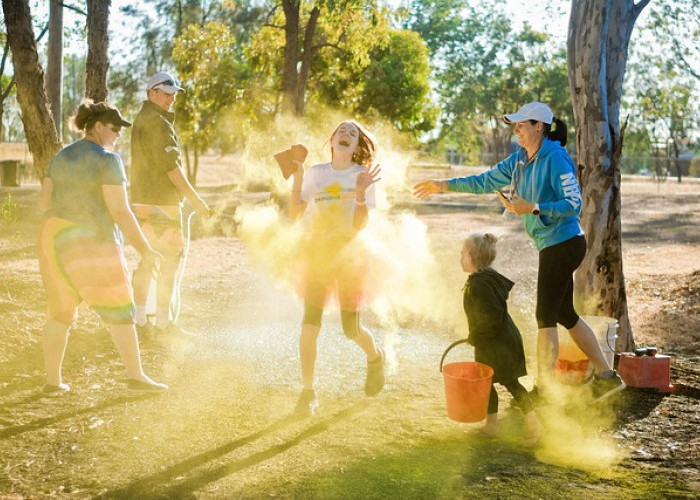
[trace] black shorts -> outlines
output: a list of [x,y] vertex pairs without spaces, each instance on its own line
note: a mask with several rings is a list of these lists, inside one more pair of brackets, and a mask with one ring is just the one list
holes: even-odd
[[567,329],[573,328],[578,321],[579,317],[574,308],[573,301],[573,273],[580,265],[586,253],[586,240],[582,234],[566,241],[544,249],[540,251],[539,256],[536,315],[538,328],[556,327],[557,323],[561,324]]

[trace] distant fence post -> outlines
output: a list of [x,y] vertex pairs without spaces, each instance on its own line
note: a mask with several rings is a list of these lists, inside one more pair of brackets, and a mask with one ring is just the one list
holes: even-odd
[[16,160],[4,160],[0,161],[0,165],[2,168],[2,187],[18,187],[20,184],[20,161]]

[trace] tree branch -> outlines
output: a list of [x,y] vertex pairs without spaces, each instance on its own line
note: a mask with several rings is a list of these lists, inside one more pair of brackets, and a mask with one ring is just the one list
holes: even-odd
[[647,6],[650,1],[651,0],[640,0],[639,3],[635,4],[634,8],[635,20],[637,16],[638,17],[642,10]]
[[327,43],[323,43],[313,46],[313,50],[316,51],[320,49],[325,47],[329,47],[334,48],[341,52],[346,52],[339,44],[335,43],[325,42]]
[[700,73],[694,70],[694,68],[686,59],[683,54],[682,49],[678,40],[672,40],[673,45],[673,49],[677,58],[680,59],[682,64],[691,76],[700,81]]
[[206,10],[206,13],[203,9],[202,19],[201,20],[201,25],[204,26],[212,14],[214,10],[215,6],[215,2],[211,2]]
[[7,59],[8,56],[10,51],[9,49],[9,45],[6,44],[3,51],[2,60],[0,63],[0,75],[3,75]]
[[0,96],[0,100],[4,101],[9,95],[11,91],[15,84],[15,76],[13,75],[7,87],[3,90],[1,95]]
[[38,43],[48,31],[48,22],[37,37],[36,40],[37,44]]
[[70,10],[72,10],[84,16],[87,16],[87,12],[84,11],[78,7],[71,5],[65,3],[58,0],[49,0],[53,3],[61,6]]

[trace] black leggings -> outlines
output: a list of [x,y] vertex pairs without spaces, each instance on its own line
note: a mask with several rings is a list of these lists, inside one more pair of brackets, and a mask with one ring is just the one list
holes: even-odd
[[[510,393],[513,397],[517,404],[524,414],[529,413],[533,408],[530,396],[524,386],[517,380],[511,382],[502,384]],[[493,384],[491,385],[490,396],[488,406],[487,414],[496,414],[498,411],[498,397],[497,392]]]
[[[357,337],[359,333],[360,325],[359,311],[353,310],[340,310],[343,332],[348,339],[353,339]],[[305,309],[302,324],[320,327],[324,310],[309,303],[310,302],[305,302]]]
[[578,321],[579,317],[574,308],[573,301],[573,273],[581,263],[586,253],[586,240],[582,234],[561,243],[545,248],[539,252],[539,262],[537,288],[536,316],[539,329],[554,327],[559,323],[567,329],[573,328]]

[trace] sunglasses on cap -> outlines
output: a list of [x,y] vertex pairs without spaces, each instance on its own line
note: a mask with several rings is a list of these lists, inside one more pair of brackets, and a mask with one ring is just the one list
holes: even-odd
[[170,79],[163,81],[156,84],[150,88],[154,89],[159,86],[166,85],[164,86],[178,87],[180,87],[179,86],[178,82],[171,79]]

